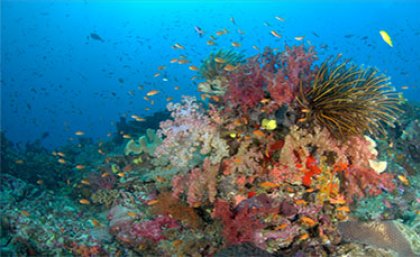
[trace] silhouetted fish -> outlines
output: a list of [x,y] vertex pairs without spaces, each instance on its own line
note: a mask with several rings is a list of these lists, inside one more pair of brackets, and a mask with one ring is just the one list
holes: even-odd
[[105,41],[100,37],[102,36],[99,36],[99,35],[95,33],[91,33],[90,36],[92,39],[97,40],[103,42]]

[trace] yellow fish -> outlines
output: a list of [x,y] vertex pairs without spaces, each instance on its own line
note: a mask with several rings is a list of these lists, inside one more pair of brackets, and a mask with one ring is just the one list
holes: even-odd
[[383,30],[382,30],[379,32],[384,42],[385,42],[391,47],[393,47],[392,39],[391,38],[387,32]]
[[277,124],[276,120],[272,119],[274,120],[263,119],[262,121],[262,125],[260,126],[264,129],[269,130],[275,130],[277,128]]

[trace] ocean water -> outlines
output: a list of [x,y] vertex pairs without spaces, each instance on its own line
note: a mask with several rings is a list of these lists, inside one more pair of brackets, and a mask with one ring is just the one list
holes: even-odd
[[[420,192],[419,98],[420,94],[420,2],[415,0],[387,1],[179,1],[3,0],[1,4],[1,184],[1,221],[1,256],[397,256],[419,256]],[[323,107],[315,107],[316,98],[308,93],[314,82],[313,77],[324,61],[337,56],[364,69],[373,67],[390,79],[393,93],[381,91],[379,98],[368,98],[359,108],[343,107],[337,115],[348,125],[353,113],[368,108],[349,127],[322,118],[322,114],[304,116]],[[299,85],[292,82],[292,63],[312,63],[311,71],[296,68],[309,101],[306,105],[299,102]],[[264,66],[264,60],[277,63],[264,71],[261,94],[256,70],[241,69],[253,63],[248,58],[259,55],[254,68]],[[275,99],[267,85],[281,81],[289,87],[278,86],[281,94],[293,96],[291,100]],[[199,83],[222,82],[223,94],[198,90]],[[377,136],[371,133],[382,119],[389,122],[384,127],[386,136]],[[218,77],[203,77],[201,71],[211,69],[205,61],[217,66]],[[286,49],[300,49],[308,54],[313,46],[315,59]],[[233,52],[241,61],[232,61],[218,50]],[[279,113],[286,109],[294,118],[287,118]],[[395,236],[395,241],[382,240],[390,235]],[[361,94],[372,88],[364,88],[353,95]],[[374,247],[374,254],[366,249],[366,245]],[[283,80],[278,77],[281,69],[285,72]]]

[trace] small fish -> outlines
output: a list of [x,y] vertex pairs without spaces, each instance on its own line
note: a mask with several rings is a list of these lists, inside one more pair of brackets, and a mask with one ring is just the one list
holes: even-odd
[[235,25],[236,25],[236,23],[234,17],[230,17],[230,22]]
[[330,198],[329,200],[331,204],[345,204],[346,202],[346,201],[343,195],[339,195],[334,199],[335,198]]
[[279,185],[272,182],[266,181],[267,182],[263,182],[259,184],[259,186],[265,189],[275,188],[279,186]]
[[410,184],[408,178],[403,175],[399,175],[397,176],[398,178],[404,185],[409,186]]
[[160,67],[159,65],[157,69],[160,71],[167,69],[166,68],[166,66],[165,65],[161,65]]
[[66,164],[66,160],[62,158],[59,158],[58,161],[60,164]]
[[185,59],[180,59],[179,61],[178,59],[178,64],[185,64],[189,63],[189,60]]
[[156,73],[152,76],[156,77],[159,77],[161,74],[157,72],[158,73]]
[[204,35],[204,31],[199,27],[198,26],[194,26],[194,30],[196,31],[200,38]]
[[152,90],[148,92],[147,95],[148,96],[152,96],[157,94],[160,92],[157,90]]
[[121,136],[125,139],[131,139],[131,136],[128,134],[124,134]]
[[90,182],[88,180],[84,179],[82,179],[81,182],[81,184],[88,185],[90,185]]
[[379,32],[384,42],[388,44],[391,47],[393,47],[393,43],[391,38],[387,32],[383,30],[379,31]]
[[128,214],[127,215],[132,218],[136,218],[137,217],[137,213],[130,211],[126,213]]
[[259,138],[265,137],[265,133],[263,131],[259,130],[255,130],[254,132],[253,130],[253,135],[257,136],[255,137],[261,137]]
[[309,234],[307,233],[302,234],[299,238],[301,240],[305,240],[309,238]]
[[242,45],[238,42],[233,42],[230,44],[234,47],[239,47]]
[[178,59],[176,58],[174,58],[170,60],[170,63],[174,63],[178,62]]
[[177,247],[178,248],[183,242],[183,240],[179,239],[176,240],[172,242],[172,246]]
[[91,33],[90,36],[92,39],[103,42],[105,41],[100,37],[102,36],[99,36],[99,35],[95,33]]
[[247,195],[248,199],[253,197],[256,196],[256,192],[254,191],[250,191],[250,193],[249,191]]
[[189,65],[189,70],[193,71],[197,71],[200,69],[196,66],[192,65],[190,67]]
[[156,204],[160,201],[156,199],[153,200],[151,200],[147,202],[147,205],[150,205],[148,206]]
[[216,44],[213,40],[209,40],[206,42],[208,44],[206,45],[213,46]]
[[215,57],[214,60],[216,63],[221,63],[222,64],[226,62],[223,58],[219,57]]
[[319,36],[316,32],[312,32],[312,33],[315,37],[319,38]]
[[222,69],[229,72],[236,70],[238,66],[233,66],[232,64],[228,64]]
[[106,172],[102,174],[101,177],[104,178],[110,176],[110,173]]
[[342,206],[340,207],[339,207],[335,210],[339,211],[350,212],[350,208],[347,206]]
[[45,184],[43,183],[45,182],[41,179],[39,179],[39,181],[38,179],[36,183],[39,185]]
[[253,45],[252,48],[258,51],[260,50],[259,47],[258,47],[255,45]]
[[281,22],[284,22],[285,20],[285,19],[279,16],[275,16],[275,19]]
[[86,205],[89,205],[90,203],[90,201],[86,199],[83,199],[79,200],[79,203]]
[[293,38],[298,41],[302,41],[304,38],[304,36],[297,36]]
[[66,155],[62,152],[57,152],[57,155],[64,158],[65,156]]
[[293,201],[296,203],[294,204],[301,205],[306,205],[307,203],[308,202],[302,199],[298,199],[298,200]]
[[270,130],[275,130],[277,127],[277,123],[275,119],[270,120],[268,119],[263,119],[262,122],[261,127],[264,129],[268,130],[272,131]]
[[168,101],[168,102],[173,100],[173,97],[168,97],[167,96],[166,101]]
[[99,221],[95,219],[91,219],[91,222],[94,227],[101,227],[102,226],[100,222]]
[[280,230],[284,229],[289,226],[287,223],[282,223],[284,224],[281,224],[275,227],[274,230]]
[[310,227],[312,227],[316,225],[317,223],[316,221],[311,218],[304,216],[300,218],[300,221],[304,224]]
[[179,90],[181,88],[179,86],[175,86],[174,88],[175,90]]
[[81,136],[85,135],[85,132],[83,131],[79,131],[81,130],[75,132],[76,137],[77,136]]
[[20,213],[25,216],[28,217],[30,216],[30,213],[29,212],[25,210],[21,210]]
[[125,173],[124,172],[121,172],[117,173],[117,176],[122,177],[126,176],[125,175]]
[[156,175],[156,181],[161,182],[159,183],[163,183],[167,181],[166,178],[163,177],[158,175],[157,177]]
[[178,43],[176,43],[171,47],[174,49],[180,49],[184,50],[186,48],[184,46]]
[[237,138],[238,135],[236,133],[232,132],[233,133],[229,133],[229,136],[232,138]]
[[25,162],[23,160],[19,159],[20,160],[15,160],[15,163],[18,164],[22,164]]
[[402,86],[401,88],[402,90],[406,90],[410,87],[406,86]]
[[283,37],[281,35],[274,30],[273,29],[270,33],[275,37],[279,38]]

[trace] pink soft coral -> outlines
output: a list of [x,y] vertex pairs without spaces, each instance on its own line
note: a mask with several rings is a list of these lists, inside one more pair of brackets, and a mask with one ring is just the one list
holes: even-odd
[[355,199],[362,198],[368,196],[375,196],[381,194],[382,190],[391,191],[395,190],[395,185],[393,182],[394,175],[385,173],[381,174],[376,173],[373,169],[367,168],[351,165],[348,170],[347,170],[342,173],[341,190],[343,191],[346,198],[347,202],[351,203]]

